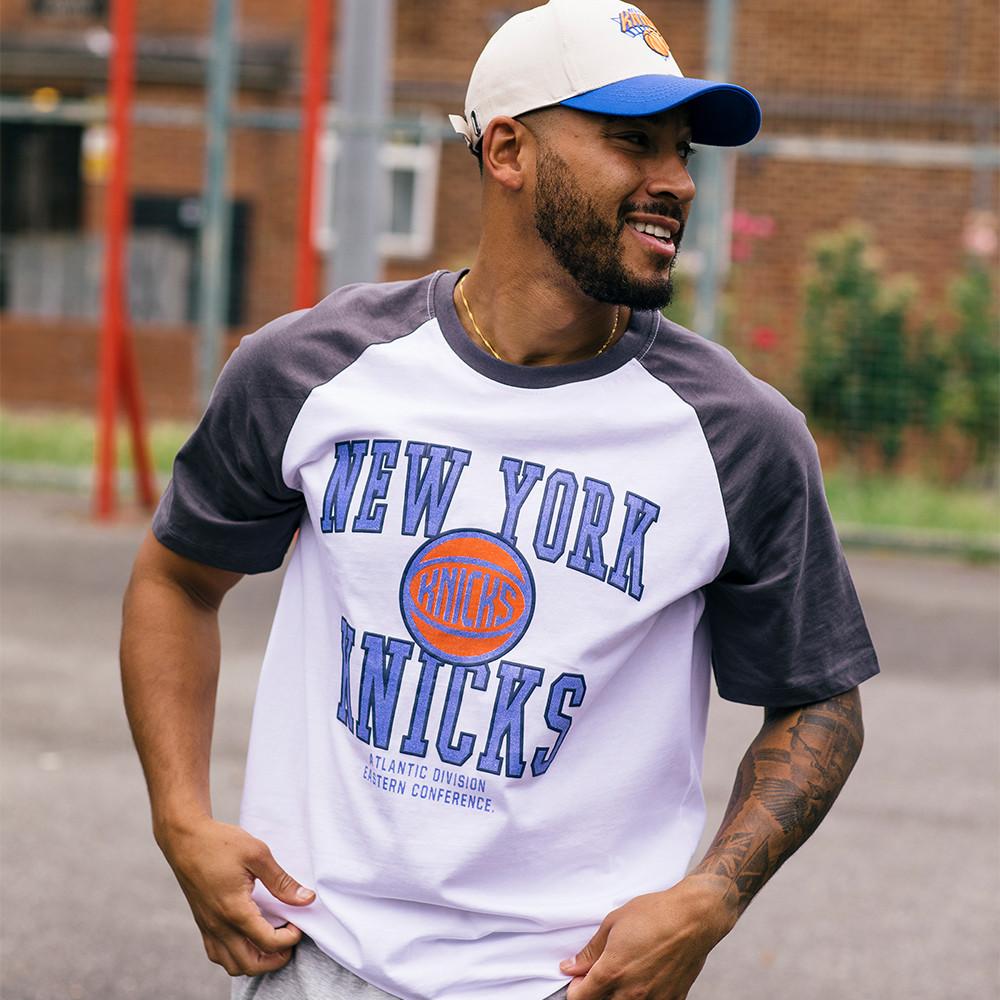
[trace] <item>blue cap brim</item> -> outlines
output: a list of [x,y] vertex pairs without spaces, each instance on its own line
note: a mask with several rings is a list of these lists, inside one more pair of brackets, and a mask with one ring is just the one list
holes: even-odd
[[689,106],[691,114],[692,140],[706,145],[736,146],[751,142],[761,127],[762,115],[759,103],[749,91],[735,85],[692,78],[653,74],[638,76],[593,90],[561,102],[565,106],[584,111],[627,117],[647,116],[683,105]]

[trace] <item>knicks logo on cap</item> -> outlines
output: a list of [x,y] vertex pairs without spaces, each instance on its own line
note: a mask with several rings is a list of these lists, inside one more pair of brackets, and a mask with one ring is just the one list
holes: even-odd
[[484,663],[503,656],[521,640],[530,622],[534,608],[534,583],[529,568],[519,552],[500,537],[484,531],[460,530],[445,533],[421,545],[408,562],[400,585],[400,607],[407,630],[420,647],[446,663],[466,665]]
[[665,58],[670,58],[670,49],[663,36],[650,18],[641,11],[634,7],[626,10],[613,19],[620,27],[621,31],[634,37],[641,35],[650,49]]

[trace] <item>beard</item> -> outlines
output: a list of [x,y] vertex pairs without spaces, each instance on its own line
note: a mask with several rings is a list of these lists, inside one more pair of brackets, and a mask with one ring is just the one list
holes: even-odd
[[635,211],[675,218],[682,226],[673,240],[677,248],[683,233],[683,215],[679,206],[669,202],[626,203],[621,206],[616,225],[605,221],[597,204],[576,182],[568,165],[557,153],[544,148],[538,160],[534,221],[539,236],[551,250],[557,262],[574,280],[584,294],[603,303],[626,306],[634,310],[661,310],[671,302],[673,294],[672,271],[676,256],[660,261],[659,274],[647,279],[640,278],[626,270],[622,240],[626,216]]

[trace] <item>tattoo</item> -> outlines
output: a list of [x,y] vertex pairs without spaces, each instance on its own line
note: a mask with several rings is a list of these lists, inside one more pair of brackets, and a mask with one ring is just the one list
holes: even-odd
[[[761,778],[755,788],[756,795],[770,814],[778,823],[785,834],[791,833],[806,822],[806,801],[798,785],[790,779],[776,778]],[[815,791],[810,787],[810,792]]]
[[727,877],[734,881],[738,879],[743,871],[749,857],[754,851],[756,839],[753,833],[745,832],[722,836],[716,839],[713,852],[714,862],[713,873],[719,875]]
[[754,785],[755,780],[754,763],[749,751],[742,760],[737,771],[733,790],[723,820],[721,829],[726,830],[735,819],[742,808],[744,802],[749,795]]
[[838,795],[860,753],[863,737],[860,700],[855,690],[820,703],[789,710],[767,710],[765,725],[741,762],[719,834],[696,871],[720,876],[730,880],[740,912],[786,859],[813,833]]

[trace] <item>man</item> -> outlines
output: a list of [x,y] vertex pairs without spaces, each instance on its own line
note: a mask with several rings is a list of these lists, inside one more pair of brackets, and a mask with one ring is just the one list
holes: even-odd
[[[460,128],[483,167],[482,241],[472,270],[393,285],[350,287],[245,339],[225,369],[203,421],[183,451],[136,565],[126,602],[122,653],[126,703],[150,789],[156,836],[189,901],[210,958],[237,976],[236,997],[383,997],[496,1000],[681,998],[756,891],[823,819],[862,746],[858,684],[878,668],[824,500],[815,451],[799,413],[719,348],[660,317],[692,200],[691,143],[747,143],[761,123],[756,99],[739,87],[683,78],[663,37],[639,9],[613,0],[555,0],[506,23],[477,62]],[[257,694],[240,829],[211,818],[208,764],[219,650],[217,607],[241,574],[278,568],[297,530]],[[728,811],[708,854],[686,875],[704,820],[700,775],[711,668],[722,696],[765,708],[764,723],[740,766]]]

